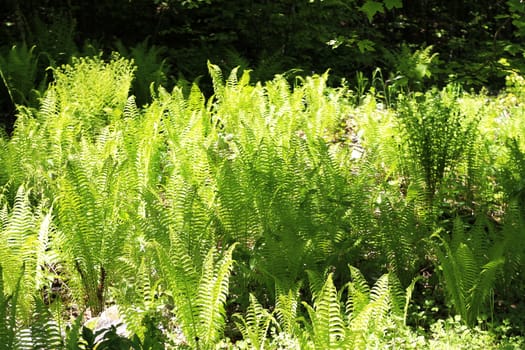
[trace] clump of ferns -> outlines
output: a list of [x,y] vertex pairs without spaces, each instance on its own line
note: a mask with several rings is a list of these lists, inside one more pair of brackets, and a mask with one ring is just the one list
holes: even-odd
[[183,244],[175,232],[171,233],[171,247],[164,247],[158,244],[154,244],[156,255],[156,264],[167,294],[172,301],[174,315],[185,337],[187,344],[196,349],[207,348],[218,343],[222,339],[226,320],[226,312],[225,308],[229,287],[229,282],[234,262],[232,254],[236,244],[222,249],[210,248],[200,268],[187,253]]
[[511,230],[495,231],[492,223],[483,216],[479,216],[476,223],[469,228],[459,217],[455,219],[452,232],[448,235],[440,230],[431,236],[435,241],[435,253],[438,259],[436,264],[445,288],[447,298],[449,303],[466,324],[473,325],[482,314],[490,313],[490,305],[493,305],[494,291],[497,280],[501,277],[502,269],[505,264],[507,250],[512,248],[509,244],[515,236],[515,231]]
[[428,204],[431,209],[435,203],[441,187],[447,177],[455,171],[465,156],[469,155],[469,149],[474,146],[478,133],[477,126],[479,122],[479,116],[469,115],[461,107],[459,100],[462,95],[461,89],[457,86],[450,85],[441,91],[432,90],[424,94],[418,94],[400,99],[397,112],[399,122],[404,135],[404,143],[408,152],[413,155],[413,173],[416,177],[421,176],[424,181]]
[[57,322],[47,306],[42,299],[32,293],[26,293],[33,298],[32,306],[29,312],[31,318],[31,322],[26,322],[28,310],[23,310],[20,298],[24,298],[21,282],[26,273],[24,265],[19,271],[17,281],[11,291],[6,291],[4,281],[4,275],[2,266],[0,264],[0,347],[3,349],[27,349],[31,348],[48,349],[57,349],[62,347],[63,342],[61,325]]
[[283,343],[304,349],[353,348],[365,348],[366,346],[385,345],[386,341],[381,342],[386,332],[395,334],[397,328],[404,327],[409,301],[417,279],[413,281],[404,292],[394,274],[385,274],[370,288],[364,277],[357,268],[351,267],[352,281],[339,291],[335,288],[332,272],[324,278],[319,274],[309,271],[310,286],[314,305],[302,302],[308,317],[302,317],[299,312],[299,289],[284,290],[277,287],[276,306],[273,312],[263,308],[254,296],[250,294],[250,305],[245,316],[236,315],[236,324],[248,347],[260,349],[278,346]]
[[8,204],[8,200],[5,195],[0,196],[0,255],[4,258],[3,267],[6,274],[4,281],[7,290],[11,293],[15,285],[15,277],[22,265],[25,272],[20,280],[21,296],[19,302],[19,308],[22,312],[22,319],[28,319],[30,310],[33,305],[33,295],[38,292],[50,287],[55,275],[52,269],[59,261],[53,241],[57,234],[55,226],[52,221],[52,211],[49,207],[49,202],[42,198],[37,202],[32,198],[31,191],[22,185],[17,191],[12,205]]

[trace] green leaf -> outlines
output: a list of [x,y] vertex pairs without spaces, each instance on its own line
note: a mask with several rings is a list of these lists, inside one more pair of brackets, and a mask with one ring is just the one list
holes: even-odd
[[402,0],[384,0],[384,4],[386,9],[390,10],[393,8],[401,8],[403,7]]
[[374,49],[375,44],[373,41],[366,39],[362,40],[359,40],[357,43],[358,48],[361,53],[370,52],[371,52],[375,51],[375,47]]
[[380,2],[375,1],[371,0],[367,0],[363,5],[360,9],[360,10],[366,14],[370,22],[372,22],[373,17],[379,12],[380,13],[384,13],[384,8],[382,3]]

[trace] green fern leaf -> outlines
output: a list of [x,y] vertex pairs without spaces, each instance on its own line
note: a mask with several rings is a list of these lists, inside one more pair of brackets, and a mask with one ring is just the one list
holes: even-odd
[[296,328],[298,312],[299,298],[299,293],[301,285],[299,282],[295,288],[296,289],[290,289],[286,292],[283,291],[282,288],[276,285],[276,304],[275,311],[277,319],[283,331],[293,336],[296,332]]
[[246,313],[246,318],[238,314],[235,315],[239,321],[235,322],[244,339],[248,342],[251,348],[262,350],[268,347],[267,336],[268,330],[271,324],[276,322],[271,313],[262,307],[254,295],[250,293],[250,304]]
[[313,329],[313,338],[316,348],[333,349],[341,348],[345,338],[345,329],[342,317],[338,295],[332,279],[332,274],[329,274],[323,287],[314,303],[314,308],[305,303],[303,303],[307,310],[311,320]]
[[370,302],[370,289],[368,283],[360,271],[355,267],[349,265],[352,281],[349,285],[349,293],[348,300],[346,304],[346,314],[350,316],[359,314],[364,307]]
[[206,344],[214,344],[219,341],[225,322],[225,310],[224,308],[228,292],[229,277],[233,267],[232,253],[236,245],[234,244],[225,251],[221,260],[214,267],[214,250],[212,249],[208,255],[204,264],[196,301],[198,316],[199,338]]
[[215,96],[219,101],[223,98],[224,90],[224,85],[222,73],[221,69],[216,65],[212,64],[208,61],[207,64],[209,73],[212,79],[212,81],[214,89]]
[[60,349],[62,345],[62,336],[58,324],[54,321],[53,317],[42,300],[36,298],[35,307],[31,324],[31,336],[33,349],[39,349],[43,350],[48,349]]

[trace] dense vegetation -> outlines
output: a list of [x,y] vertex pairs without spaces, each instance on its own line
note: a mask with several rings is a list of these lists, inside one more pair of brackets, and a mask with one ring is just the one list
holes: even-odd
[[466,93],[455,85],[425,93],[401,94],[389,105],[372,92],[360,97],[347,88],[327,88],[327,75],[300,78],[293,87],[280,75],[265,83],[250,84],[249,73],[233,70],[224,82],[220,68],[209,63],[215,94],[207,100],[195,84],[186,94],[180,86],[169,92],[160,87],[151,104],[139,109],[129,92],[134,70],[132,63],[116,55],[108,63],[96,57],[79,59],[54,71],[55,81],[46,91],[37,110],[21,106],[12,137],[1,139],[2,181],[1,239],[2,265],[0,342],[10,348],[76,348],[80,338],[89,343],[88,327],[81,332],[81,320],[99,315],[107,306],[116,305],[127,330],[136,337],[118,338],[116,331],[107,333],[106,342],[134,341],[135,348],[162,348],[171,344],[187,344],[192,348],[208,348],[234,341],[239,348],[370,348],[390,346],[408,348],[487,348],[499,343],[522,345],[524,232],[523,202],[525,157],[521,123],[524,111],[525,81],[518,75],[509,76],[509,88],[496,98]]
[[[425,0],[426,7],[394,0],[376,1],[250,2],[244,7],[229,1],[132,1],[96,2],[88,9],[84,2],[12,1],[0,5],[10,9],[0,60],[4,95],[0,96],[7,117],[0,144],[0,349],[163,349],[167,348],[302,349],[479,349],[524,347],[525,190],[525,82],[519,62],[523,6],[520,1],[479,2],[471,5]],[[147,41],[138,36],[138,27],[151,35]],[[469,32],[481,22],[483,29]],[[437,9],[441,17],[430,20]],[[422,30],[409,36],[410,28]]]
[[[359,81],[358,72],[369,78],[378,66],[383,70],[384,80],[390,85],[403,85],[412,89],[423,90],[433,85],[442,87],[452,81],[461,83],[466,89],[486,87],[493,94],[505,86],[505,77],[510,70],[523,70],[523,36],[525,32],[525,3],[519,0],[444,1],[440,0],[248,0],[115,0],[109,1],[47,0],[6,0],[0,3],[0,56],[4,76],[16,91],[14,99],[17,103],[28,99],[32,88],[43,89],[54,77],[47,67],[70,63],[73,56],[91,56],[103,52],[119,51],[128,58],[133,58],[139,68],[137,75],[170,87],[181,81],[192,82],[200,78],[200,87],[208,96],[212,91],[206,64],[208,59],[228,71],[238,66],[251,69],[254,81],[271,80],[275,74],[286,72],[288,77],[321,74],[330,69],[329,84],[337,87],[344,78],[353,86]],[[14,121],[14,107],[0,83],[0,109]],[[137,87],[137,81],[132,88],[139,106],[149,101],[149,84]]]

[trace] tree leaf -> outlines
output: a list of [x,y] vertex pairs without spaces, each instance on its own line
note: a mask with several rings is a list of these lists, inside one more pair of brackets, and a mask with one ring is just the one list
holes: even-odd
[[381,12],[379,13],[384,13],[384,8],[382,3],[377,1],[369,0],[367,0],[360,8],[360,10],[366,14],[370,22],[372,22],[372,20],[376,13]]
[[402,0],[384,0],[384,5],[387,10],[391,10],[393,8],[401,8],[403,7]]

